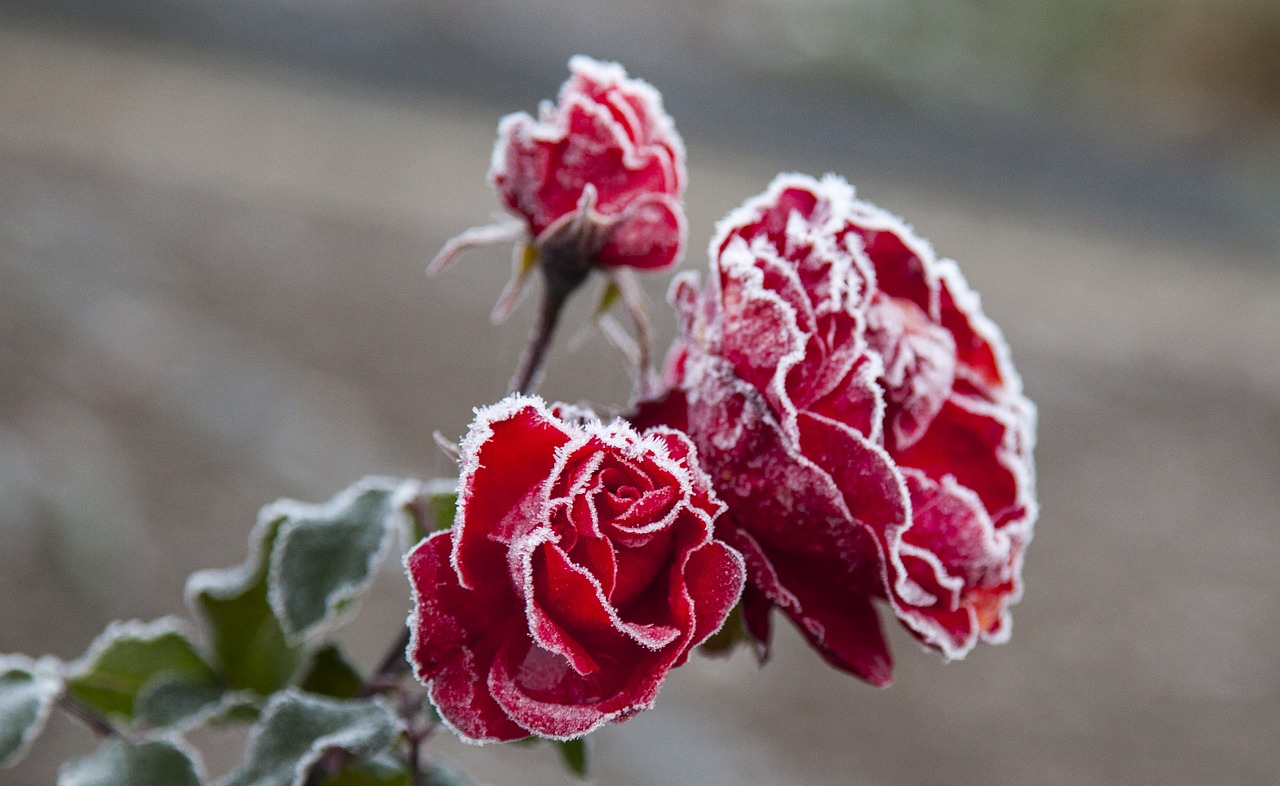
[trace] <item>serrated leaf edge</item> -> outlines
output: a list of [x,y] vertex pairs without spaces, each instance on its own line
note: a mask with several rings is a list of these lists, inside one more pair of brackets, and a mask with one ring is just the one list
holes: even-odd
[[[376,577],[377,570],[387,556],[396,540],[390,530],[399,530],[402,544],[409,537],[406,533],[412,531],[412,522],[406,506],[420,491],[424,484],[417,480],[369,476],[348,487],[326,502],[315,504],[283,499],[269,505],[262,513],[273,512],[268,521],[283,519],[267,564],[267,600],[289,644],[296,647],[321,634],[339,627],[358,609],[360,598]],[[385,529],[378,548],[372,552],[366,566],[365,579],[341,584],[325,598],[325,613],[319,621],[301,630],[294,630],[285,609],[280,580],[284,550],[282,546],[302,525],[295,522],[302,518],[330,518],[370,490],[384,490],[390,493],[390,514],[384,525]],[[337,607],[354,600],[342,611]]]
[[113,621],[94,639],[81,657],[66,665],[65,679],[72,680],[85,676],[92,671],[94,664],[116,643],[124,639],[135,639],[150,643],[170,634],[177,634],[185,639],[200,658],[207,663],[208,657],[197,644],[198,634],[194,626],[184,619],[170,615],[147,622],[137,620]]
[[0,655],[0,674],[12,671],[27,671],[37,678],[52,680],[56,683],[56,689],[52,691],[40,702],[34,722],[28,725],[20,737],[18,747],[6,757],[0,760],[0,770],[20,761],[26,754],[43,729],[57,702],[66,690],[66,681],[62,674],[63,664],[55,658],[46,655],[36,660],[19,653],[9,655]]

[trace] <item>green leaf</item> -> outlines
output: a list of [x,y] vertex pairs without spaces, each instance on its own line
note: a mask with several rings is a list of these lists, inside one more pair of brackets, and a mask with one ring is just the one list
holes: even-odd
[[303,649],[289,643],[267,599],[267,561],[284,519],[270,505],[260,513],[258,522],[250,536],[250,554],[244,564],[230,569],[201,571],[192,575],[187,582],[186,593],[188,603],[203,620],[208,630],[214,667],[220,678],[232,688],[268,695],[289,683],[306,659]]
[[586,742],[584,738],[577,738],[557,743],[562,763],[571,774],[580,779],[586,779],[588,771],[588,759],[586,747]]
[[433,520],[433,530],[448,530],[453,526],[456,513],[458,493],[456,479],[434,479],[424,484],[423,494],[428,497]]
[[218,786],[302,786],[310,768],[327,750],[340,749],[357,758],[371,757],[388,748],[402,730],[402,723],[381,699],[341,701],[304,694],[294,689],[286,689],[271,698],[260,721],[251,734],[245,758],[240,768],[220,782]]
[[355,698],[364,685],[364,678],[344,657],[336,645],[328,644],[317,651],[307,672],[300,685],[302,690],[319,695],[342,699]]
[[111,740],[105,743],[91,756],[64,765],[59,774],[57,786],[200,786],[203,782],[198,756],[177,740],[152,739],[133,745],[117,740]]
[[[131,722],[136,719],[140,693],[154,696],[163,684],[165,694],[184,691],[183,709],[195,712],[219,698],[223,690],[214,673],[188,637],[185,623],[169,616],[149,623],[133,621],[112,623],[91,645],[87,653],[69,668],[68,692],[85,705],[105,715],[120,717]],[[163,713],[165,721],[176,721],[181,714],[175,705]]]
[[617,302],[622,298],[622,291],[613,281],[609,281],[602,292],[601,297],[595,312],[597,316],[604,314]]
[[410,774],[405,763],[386,755],[348,765],[338,772],[322,781],[320,786],[413,786]]
[[34,661],[23,656],[0,656],[0,768],[17,762],[42,730],[52,708],[62,692],[63,683],[58,673],[58,663],[50,658]]
[[732,653],[738,644],[746,640],[748,635],[742,616],[741,606],[734,608],[726,618],[721,628],[703,641],[699,648],[701,654],[709,656],[726,656]]
[[419,482],[367,477],[326,503],[315,506],[282,499],[270,507],[273,517],[283,518],[271,555],[268,577],[268,599],[290,643],[297,645],[320,632],[332,629],[358,602],[393,545],[395,531],[406,532],[411,526],[405,505],[418,493]]
[[227,712],[226,700],[231,697],[223,685],[215,682],[192,682],[179,675],[161,675],[148,680],[138,693],[134,705],[136,719],[154,728],[161,728],[197,725],[217,715]]

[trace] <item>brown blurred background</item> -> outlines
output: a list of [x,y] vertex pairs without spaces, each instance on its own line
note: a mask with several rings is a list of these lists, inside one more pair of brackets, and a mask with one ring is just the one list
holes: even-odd
[[[830,671],[781,624],[777,657],[761,671],[744,652],[725,662],[697,659],[670,679],[656,710],[595,735],[595,773],[599,784],[1261,784],[1280,775],[1280,198],[1280,4],[1266,0],[929,0],[920,4],[882,0],[363,0],[0,0],[0,650],[76,657],[109,619],[182,613],[182,580],[193,569],[239,563],[256,509],[280,495],[320,501],[366,473],[435,477],[451,470],[429,435],[461,435],[474,407],[500,398],[532,316],[527,305],[506,328],[486,320],[508,269],[505,251],[477,251],[436,281],[421,272],[444,239],[498,209],[484,178],[497,117],[552,96],[574,51],[619,60],[661,89],[689,147],[690,268],[702,269],[712,223],[783,170],[842,173],[869,199],[906,217],[942,254],[956,258],[1007,335],[1041,417],[1038,459],[1042,514],[1011,642],[946,666],[895,631],[898,684],[881,692]],[[631,385],[622,362],[577,310],[550,365],[545,395],[621,406]],[[435,749],[493,785],[564,783],[550,750],[470,749],[442,736]],[[344,640],[369,665],[403,624],[408,589],[393,566]],[[49,784],[60,760],[92,750],[91,735],[58,717],[24,764],[0,774],[0,784]],[[215,774],[237,756],[235,734],[205,734]],[[660,276],[647,281],[662,338],[673,334]]]

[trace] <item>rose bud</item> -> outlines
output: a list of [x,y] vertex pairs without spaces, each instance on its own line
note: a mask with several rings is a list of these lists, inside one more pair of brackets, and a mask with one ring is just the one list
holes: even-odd
[[875,684],[889,684],[893,664],[873,604],[881,599],[919,640],[953,658],[963,657],[978,640],[1003,641],[1009,632],[1008,606],[1020,598],[1020,561],[1036,514],[1031,453],[1035,418],[998,329],[986,318],[953,262],[941,260],[898,219],[856,199],[844,180],[787,175],[721,222],[711,246],[712,272],[701,292],[692,277],[681,277],[671,291],[684,326],[669,361],[669,392],[639,406],[636,424],[664,423],[688,431],[727,508],[717,532],[742,552],[749,570],[743,610],[748,629],[766,651],[771,607],[781,608],[828,662]]
[[536,246],[567,242],[558,236],[567,233],[591,255],[594,265],[659,270],[675,265],[682,252],[686,227],[681,200],[685,184],[684,147],[656,89],[641,80],[628,78],[622,66],[575,55],[569,64],[572,75],[562,87],[556,104],[542,103],[537,120],[525,113],[510,114],[501,120],[489,176],[507,208],[525,221]]
[[548,409],[538,398],[515,396],[479,411],[462,445],[457,516],[453,528],[425,538],[405,559],[415,600],[408,657],[443,718],[462,738],[479,742],[511,740],[533,735],[571,739],[651,707],[668,671],[686,661],[690,651],[720,628],[741,593],[745,576],[741,556],[713,536],[713,522],[723,508],[700,467],[691,441],[677,431],[659,428],[642,435],[620,420],[606,425],[592,416]]
[[[537,119],[521,111],[501,119],[489,176],[505,206],[519,220],[473,228],[449,241],[427,270],[433,274],[445,269],[466,247],[501,242],[517,242],[513,276],[494,309],[493,320],[502,322],[518,304],[532,270],[541,270],[546,287],[534,343],[548,341],[564,303],[595,268],[605,272],[619,291],[636,327],[641,353],[641,375],[647,372],[649,330],[638,285],[626,274],[628,270],[660,271],[674,266],[682,257],[686,231],[682,200],[686,180],[684,145],[656,90],[646,82],[628,77],[622,66],[575,55],[568,64],[572,74],[560,89],[557,103],[542,102]],[[535,355],[529,373],[518,373],[511,390],[524,392],[542,357]]]

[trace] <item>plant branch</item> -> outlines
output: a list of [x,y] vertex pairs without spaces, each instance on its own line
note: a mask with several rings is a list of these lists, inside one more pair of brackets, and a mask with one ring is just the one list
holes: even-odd
[[58,700],[58,705],[63,711],[83,724],[99,737],[120,739],[132,743],[131,737],[125,732],[117,727],[103,716],[68,693],[64,693]]
[[516,373],[513,377],[509,387],[511,393],[529,393],[536,387],[535,382],[544,362],[554,334],[558,326],[560,315],[571,291],[565,291],[553,286],[549,278],[544,290],[537,321],[530,336],[530,341],[523,355]]

